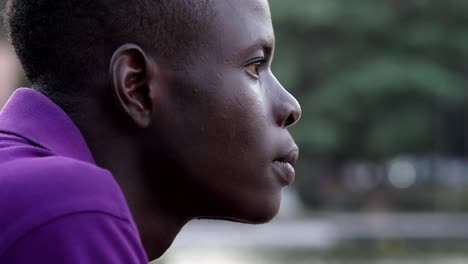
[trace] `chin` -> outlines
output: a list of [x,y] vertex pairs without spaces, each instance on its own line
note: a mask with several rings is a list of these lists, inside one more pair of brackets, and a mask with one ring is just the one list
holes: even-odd
[[277,212],[276,212],[272,214],[258,215],[244,221],[240,221],[238,222],[249,224],[255,224],[253,225],[261,224],[265,224],[269,222],[275,218],[277,214]]
[[253,203],[251,202],[239,204],[234,207],[231,207],[231,210],[227,211],[221,212],[217,215],[208,216],[202,217],[197,217],[200,219],[205,219],[224,220],[234,222],[249,224],[264,224],[269,222],[277,216],[279,210],[280,204],[280,199],[276,198],[277,199],[271,199],[267,202],[259,203]]
[[263,224],[269,222],[276,217],[279,211],[280,205],[280,199],[272,199],[265,203],[257,204],[255,205],[251,203],[242,210],[237,217],[233,218],[238,222],[253,224]]
[[222,220],[239,223],[256,225],[265,224],[271,221],[278,214],[276,213],[272,214],[258,215],[246,217],[245,216],[239,217],[203,217],[199,219],[201,219]]
[[277,214],[277,212],[275,212],[273,213],[260,215],[260,214],[248,217],[228,218],[224,218],[224,220],[226,220],[234,222],[249,224],[257,225],[260,224],[265,224],[269,222],[275,218]]

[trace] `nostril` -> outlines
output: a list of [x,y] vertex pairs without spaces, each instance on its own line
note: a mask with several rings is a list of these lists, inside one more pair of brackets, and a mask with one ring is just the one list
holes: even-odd
[[282,102],[275,105],[274,111],[276,118],[277,125],[283,128],[288,128],[298,122],[301,117],[302,112],[301,107],[298,101],[289,93],[283,88],[284,93],[285,97],[282,97]]
[[291,112],[290,112],[283,125],[286,129],[287,128],[297,123],[301,117],[302,112],[299,103],[297,103],[297,107],[293,108]]
[[283,125],[283,127],[288,128],[290,126],[291,126],[296,123],[299,119],[301,114],[300,115],[300,111],[293,110],[288,116],[284,122]]
[[287,118],[284,123],[283,126],[287,128],[288,127],[295,123],[296,122],[296,118],[295,118],[293,113],[291,113]]

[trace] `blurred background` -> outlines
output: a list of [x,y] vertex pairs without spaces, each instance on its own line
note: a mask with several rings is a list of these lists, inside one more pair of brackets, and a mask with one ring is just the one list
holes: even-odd
[[[153,263],[173,264],[210,263],[224,264],[237,263],[255,264],[272,263],[362,264],[425,263],[468,263],[468,97],[466,92],[468,68],[468,0],[295,0],[270,0],[277,41],[274,70],[279,80],[302,102],[303,120],[292,130],[302,151],[295,184],[284,192],[282,208],[279,217],[269,225],[249,226],[222,222],[196,221],[185,228],[165,257]],[[2,31],[0,43],[0,104],[16,86],[27,85]]]
[[[0,16],[0,107],[4,105],[9,96],[12,92],[20,83],[27,84],[24,80],[24,76],[21,71],[21,68],[12,47],[8,44],[6,33],[3,24],[3,16]],[[7,0],[0,0],[0,14],[4,15],[3,14],[5,4]]]

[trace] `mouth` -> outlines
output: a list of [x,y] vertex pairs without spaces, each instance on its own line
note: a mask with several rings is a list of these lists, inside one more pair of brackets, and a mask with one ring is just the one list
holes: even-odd
[[293,166],[297,161],[299,156],[299,150],[297,146],[296,145],[293,149],[286,154],[274,160],[273,159],[272,165],[275,173],[279,178],[281,182],[284,186],[287,186],[293,183],[295,176],[295,170]]

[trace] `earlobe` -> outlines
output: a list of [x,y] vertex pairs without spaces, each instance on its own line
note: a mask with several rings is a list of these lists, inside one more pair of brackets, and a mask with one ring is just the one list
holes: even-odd
[[135,44],[125,44],[115,51],[111,60],[110,67],[111,86],[114,97],[118,106],[122,111],[133,123],[139,127],[144,128],[149,126],[151,122],[152,108],[152,103],[150,95],[151,74],[149,70],[149,61],[143,50]]

